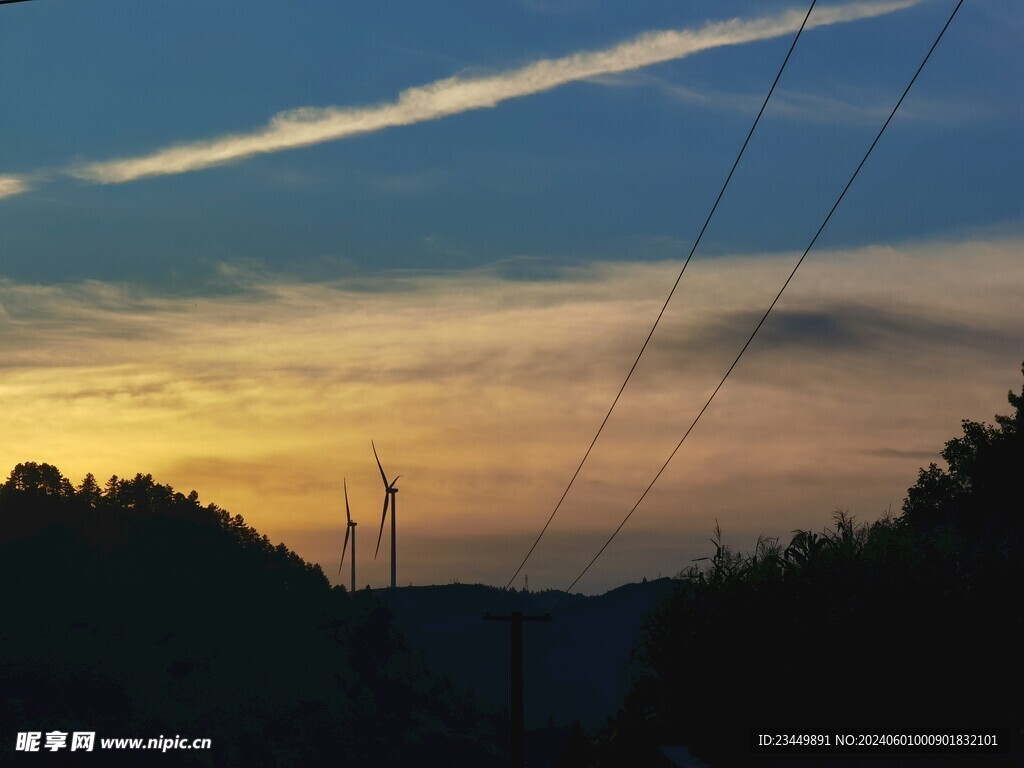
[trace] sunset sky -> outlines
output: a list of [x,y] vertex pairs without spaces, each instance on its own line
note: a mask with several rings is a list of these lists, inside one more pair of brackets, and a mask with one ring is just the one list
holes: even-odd
[[[373,561],[383,493],[369,440],[398,482],[399,583],[481,582],[504,585],[547,519],[617,391],[682,265],[807,8],[791,0],[391,2],[37,0],[0,7],[0,476],[22,461],[50,462],[70,477],[147,474],[231,511],[336,577],[344,526],[343,477],[359,525],[358,582],[380,588],[388,583],[387,536]],[[651,494],[577,589],[590,593],[680,570],[707,553],[716,519],[733,545],[826,525],[837,506],[866,521],[899,509],[906,490],[966,418],[986,420],[1007,410],[1006,390],[1020,388],[1024,352],[1021,153],[1024,19],[1018,0],[967,0],[877,149],[750,349]],[[525,572],[533,589],[567,587],[633,505],[720,379],[813,235],[956,3],[952,0],[820,2],[707,233],[603,437]]]

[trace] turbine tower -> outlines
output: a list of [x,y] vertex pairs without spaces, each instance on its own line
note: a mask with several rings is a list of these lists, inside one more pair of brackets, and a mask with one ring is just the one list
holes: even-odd
[[378,553],[383,532],[388,513],[388,507],[390,502],[391,522],[391,587],[395,589],[397,580],[396,575],[396,499],[397,489],[395,485],[400,476],[397,476],[389,482],[380,463],[373,441],[371,439],[371,444],[384,485],[385,493],[381,525],[375,555],[375,560]]
[[340,578],[346,552],[348,548],[349,539],[351,533],[351,590],[354,595],[356,591],[356,543],[355,530],[357,523],[352,522],[347,494],[347,480],[343,480],[347,524],[340,565],[338,574]]

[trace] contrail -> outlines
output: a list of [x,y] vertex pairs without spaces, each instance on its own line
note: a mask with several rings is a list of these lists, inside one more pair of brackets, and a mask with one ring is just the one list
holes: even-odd
[[[79,165],[65,171],[74,177],[101,184],[122,183],[153,176],[184,173],[241,160],[248,157],[327,142],[398,126],[410,125],[473,110],[492,107],[511,99],[523,97],[589,78],[634,70],[681,58],[709,49],[769,39],[796,31],[805,13],[796,9],[771,16],[711,23],[696,29],[651,31],[603,50],[578,52],[561,58],[542,59],[516,69],[485,76],[469,77],[454,76],[400,92],[398,100],[364,107],[301,108],[277,113],[263,129],[165,147],[149,154]],[[876,17],[916,5],[922,0],[891,0],[875,2],[858,2],[816,10],[806,27],[810,28]]]

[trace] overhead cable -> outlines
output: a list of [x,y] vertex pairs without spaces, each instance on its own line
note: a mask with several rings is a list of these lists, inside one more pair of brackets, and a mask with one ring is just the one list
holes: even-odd
[[817,0],[812,0],[805,16],[792,42],[769,90],[734,161],[711,209],[663,305],[612,403],[599,426],[591,442],[541,531],[513,575],[506,584],[506,589],[513,583],[541,540],[571,489],[604,429],[652,338],[714,214],[762,116],[814,8]]
[[665,470],[724,384],[764,323],[840,204],[912,87],[935,49],[953,20],[964,0],[959,1],[931,46],[895,105],[848,181],[784,283],[715,389],[680,440],[632,508],[594,557],[566,589],[569,593],[602,554],[640,505]]

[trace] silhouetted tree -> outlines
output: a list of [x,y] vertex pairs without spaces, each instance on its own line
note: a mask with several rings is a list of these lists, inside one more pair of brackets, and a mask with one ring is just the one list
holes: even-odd
[[99,507],[102,497],[102,490],[97,483],[92,473],[87,473],[85,477],[76,492],[79,499],[83,501],[86,506],[95,509]]
[[988,695],[989,680],[1016,691],[1024,685],[1024,609],[1017,593],[1024,582],[1020,505],[1024,445],[1024,388],[1019,396],[1010,391],[1011,416],[996,416],[996,426],[963,421],[963,436],[949,441],[942,453],[949,469],[929,466],[908,491],[901,518],[886,516],[870,525],[859,523],[846,511],[836,510],[832,526],[821,532],[796,531],[787,547],[762,537],[751,554],[741,555],[725,544],[716,526],[713,556],[679,574],[680,584],[670,601],[651,616],[636,654],[641,670],[619,716],[593,743],[605,760],[631,743],[688,744],[699,757],[724,764],[769,763],[746,752],[751,727],[837,727],[842,723],[881,727],[1011,727],[1023,738],[1024,709],[1018,700]]
[[73,488],[71,484],[60,472],[55,466],[45,463],[26,462],[17,465],[11,473],[3,487],[5,493],[18,492],[35,496],[45,496],[61,498],[70,497],[73,493]]
[[943,470],[933,463],[921,470],[916,485],[909,489],[903,508],[905,522],[920,530],[950,526],[959,534],[978,534],[980,527],[1013,531],[1019,536],[1022,523],[1021,507],[1024,496],[1024,480],[1020,469],[1024,466],[1024,387],[1020,396],[1009,391],[1008,400],[1015,410],[1009,416],[996,416],[996,426],[966,420],[962,422],[963,436],[949,440],[941,454],[949,469]]

